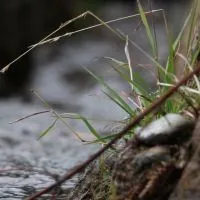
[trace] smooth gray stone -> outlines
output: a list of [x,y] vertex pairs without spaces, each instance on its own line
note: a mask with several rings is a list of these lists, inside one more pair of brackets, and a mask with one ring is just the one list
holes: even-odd
[[156,146],[137,154],[134,159],[133,162],[135,173],[137,173],[141,171],[146,168],[150,167],[153,163],[164,161],[166,162],[170,160],[171,159],[170,154],[169,148],[161,146]]
[[191,137],[195,122],[190,120],[185,119],[184,117],[178,114],[170,113],[165,116],[161,117],[162,118],[156,120],[149,124],[145,127],[140,130],[140,131],[136,132],[136,137],[138,141],[146,145],[168,144],[179,144],[184,142],[190,138]]

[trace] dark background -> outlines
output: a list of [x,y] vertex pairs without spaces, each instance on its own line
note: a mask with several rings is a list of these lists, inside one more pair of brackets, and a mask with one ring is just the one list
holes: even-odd
[[[136,8],[135,1],[131,0],[122,1],[110,0],[103,0],[99,1],[89,0],[85,1],[75,0],[23,0],[0,0],[0,29],[1,27],[0,36],[0,66],[2,68],[21,54],[31,45],[35,43],[58,27],[62,23],[87,10],[89,10],[98,13],[98,10],[103,9],[105,5],[109,4],[113,5],[114,10],[114,5],[120,2],[124,5],[125,4],[133,10]],[[29,84],[34,76],[34,64],[31,52],[12,65],[8,72],[4,74],[0,74],[0,97],[7,97],[15,95],[26,95],[29,88]],[[153,6],[158,8],[159,6],[167,8],[168,11],[173,4],[185,4],[189,2],[185,0],[171,1],[157,0],[152,2]],[[93,23],[91,17],[84,22],[84,25],[80,23],[76,23],[59,33],[58,35],[67,31],[71,31],[86,25]],[[148,3],[150,1],[144,1],[144,5]],[[111,5],[111,11],[114,12]]]

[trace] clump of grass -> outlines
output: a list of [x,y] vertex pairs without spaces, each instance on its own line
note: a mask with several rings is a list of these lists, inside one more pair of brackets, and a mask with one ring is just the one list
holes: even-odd
[[[104,94],[114,103],[128,114],[127,124],[129,119],[136,117],[138,113],[142,111],[158,98],[164,94],[170,87],[174,87],[174,84],[181,78],[176,73],[179,69],[183,76],[194,69],[199,64],[200,44],[199,38],[200,32],[200,2],[195,0],[182,28],[177,38],[173,41],[170,36],[164,11],[163,9],[145,12],[139,0],[138,3],[138,8],[139,14],[105,22],[89,11],[86,12],[73,19],[68,21],[60,26],[59,28],[36,44],[31,47],[24,55],[32,49],[49,42],[55,42],[60,39],[84,31],[100,26],[106,27],[116,36],[121,40],[124,41],[125,50],[125,54],[127,62],[123,62],[115,58],[106,57],[112,64],[112,69],[116,71],[125,82],[130,85],[130,94],[129,98],[133,101],[133,106],[130,106],[119,93],[106,83],[102,77],[100,77],[86,67],[85,69],[101,86]],[[194,78],[185,85],[179,88],[179,91],[172,97],[166,100],[163,106],[157,109],[156,112],[149,115],[143,120],[142,125],[146,124],[154,118],[167,113],[182,113],[194,119],[200,106],[200,77],[195,76]],[[93,120],[79,114],[72,113],[60,114],[54,110],[35,92],[38,97],[44,104],[55,118],[53,122],[45,131],[40,134],[39,138],[45,136],[55,125],[58,120],[62,121],[82,142],[92,142],[105,144],[118,134],[116,133],[112,133],[108,136],[104,137],[100,135],[91,122]],[[113,29],[109,25],[109,23],[130,18],[130,17],[139,16],[145,29],[146,33],[151,49],[151,53],[148,53],[126,35]],[[144,78],[139,74],[134,72],[130,57],[129,44],[136,48],[153,63],[155,64],[157,73],[157,89],[153,92],[149,92],[150,90]],[[155,12],[160,12],[163,17],[166,30],[168,37],[169,54],[165,66],[162,66],[159,62],[157,57],[158,53],[156,37],[155,32],[152,28],[148,20],[147,13],[152,14]],[[50,38],[55,33],[62,28],[73,22],[86,16],[89,15],[95,18],[100,24],[65,34],[55,38]],[[110,195],[105,196],[104,190],[106,186],[109,195],[113,190],[111,181],[112,171],[106,170],[106,165],[102,164],[103,162],[99,166],[99,172],[101,176],[101,187],[92,189],[93,196],[98,197],[97,199],[108,199]],[[80,136],[76,130],[67,123],[67,118],[69,118],[82,121],[94,137],[94,141],[87,141]],[[134,130],[131,130],[125,137],[130,138],[134,134]],[[12,62],[1,71],[5,72],[13,62]],[[186,42],[184,50],[180,49],[182,43]],[[14,61],[14,62],[20,58],[21,56]]]

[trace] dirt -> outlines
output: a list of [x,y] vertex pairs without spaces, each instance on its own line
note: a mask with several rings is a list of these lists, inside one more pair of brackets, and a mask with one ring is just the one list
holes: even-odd
[[196,124],[196,127],[193,134],[193,141],[192,141],[194,145],[194,151],[190,161],[185,169],[183,174],[181,178],[177,187],[171,196],[170,200],[199,200],[200,198],[200,173],[199,175],[200,169],[200,150],[199,146],[200,138],[200,118],[199,118]]

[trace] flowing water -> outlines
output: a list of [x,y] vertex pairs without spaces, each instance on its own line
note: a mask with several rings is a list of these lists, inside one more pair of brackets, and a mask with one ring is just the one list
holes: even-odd
[[[125,43],[120,40],[107,30],[97,28],[94,34],[90,32],[74,36],[68,39],[60,46],[52,50],[51,45],[45,46],[35,51],[33,59],[36,67],[34,78],[31,87],[39,93],[54,109],[60,113],[80,113],[89,118],[99,119],[93,123],[98,131],[103,132],[104,125],[109,124],[109,120],[118,120],[126,118],[127,114],[105,96],[102,92],[99,85],[82,67],[87,67],[98,75],[103,76],[107,83],[111,84],[119,93],[123,94],[124,98],[130,106],[135,107],[127,97],[131,87],[121,79],[111,67],[111,63],[105,57],[112,57],[127,62],[124,50]],[[76,164],[87,159],[87,157],[100,147],[97,145],[86,145],[80,142],[71,131],[63,123],[59,121],[48,135],[38,140],[39,134],[50,126],[55,118],[48,113],[35,116],[24,120],[14,124],[8,124],[10,122],[33,113],[39,112],[47,109],[36,96],[32,96],[32,102],[26,103],[18,98],[0,101],[0,118],[1,122],[0,133],[0,199],[21,199],[28,194],[30,194],[47,186],[55,181],[54,174],[60,176]],[[138,41],[143,48],[146,46],[147,40],[143,31],[139,30],[135,31],[138,25],[138,19],[115,24],[113,27],[118,27],[122,32],[130,34],[130,38],[134,38],[134,41]],[[159,55],[163,61],[167,53],[165,33],[163,24],[158,23]],[[84,125],[79,120],[67,120],[73,128],[86,140],[94,139]],[[133,67],[138,70],[138,63],[145,65],[150,62],[134,47],[130,47],[130,53]],[[147,69],[141,69],[149,84],[155,83],[153,76]],[[124,8],[112,17],[123,16],[133,12]],[[68,188],[72,187],[74,179],[62,186]],[[107,18],[112,14],[107,12]]]

